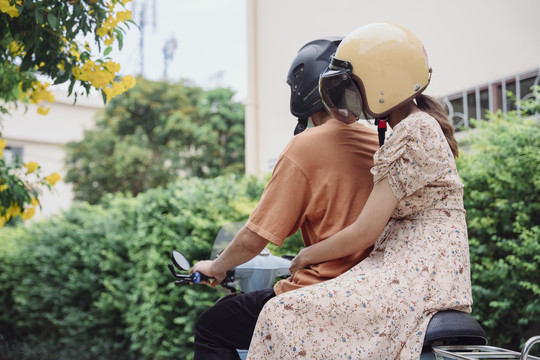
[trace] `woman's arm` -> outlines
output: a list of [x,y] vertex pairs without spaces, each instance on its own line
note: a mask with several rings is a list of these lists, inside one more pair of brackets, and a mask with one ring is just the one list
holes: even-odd
[[389,184],[388,178],[385,178],[375,185],[361,213],[355,222],[329,238],[318,243],[301,250],[293,260],[290,269],[292,275],[298,270],[312,264],[315,264],[340,258],[365,249],[374,244],[377,239],[382,232],[397,205],[398,201],[393,192]]

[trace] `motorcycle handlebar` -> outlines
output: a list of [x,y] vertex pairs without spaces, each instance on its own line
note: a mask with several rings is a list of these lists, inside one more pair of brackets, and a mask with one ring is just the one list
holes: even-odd
[[[181,274],[176,272],[176,269],[183,271],[186,271],[190,269],[190,265],[188,260],[179,252],[173,249],[171,256],[172,263],[168,263],[168,267],[173,276],[176,280],[174,285],[197,284],[206,281],[211,281],[216,278],[205,275],[199,272],[195,272],[191,274]],[[221,285],[230,290],[235,292],[235,288],[229,283],[234,281],[234,276],[235,272],[233,268],[227,272],[227,276],[221,283]]]
[[195,272],[191,274],[191,281],[195,284],[197,284],[203,281],[207,281],[215,279],[212,277],[207,276],[199,272]]
[[172,263],[168,263],[168,267],[174,278],[178,280],[174,281],[176,285],[193,284],[197,284],[204,281],[209,281],[215,279],[199,272],[195,272],[191,274],[180,274],[176,272],[174,267]]

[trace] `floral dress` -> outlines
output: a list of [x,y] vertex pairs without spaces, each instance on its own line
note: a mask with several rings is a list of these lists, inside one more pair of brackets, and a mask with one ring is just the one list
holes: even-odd
[[389,222],[377,240],[370,256],[339,277],[322,283],[287,292],[274,298],[265,305],[258,319],[252,339],[248,356],[250,360],[277,359],[419,359],[427,325],[433,314],[440,310],[453,309],[470,312],[472,304],[468,240],[462,196],[463,189],[450,148],[437,121],[426,113],[418,112],[401,121],[375,155],[373,171],[375,184],[386,177],[399,202]]

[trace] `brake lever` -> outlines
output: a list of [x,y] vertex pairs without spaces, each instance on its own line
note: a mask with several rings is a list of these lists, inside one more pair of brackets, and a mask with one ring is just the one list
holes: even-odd
[[168,267],[174,278],[179,280],[175,281],[175,285],[182,285],[191,283],[196,284],[197,284],[203,281],[208,281],[213,279],[213,277],[209,277],[199,272],[195,272],[191,274],[187,275],[181,274],[176,273],[175,269],[173,265],[174,264],[168,263]]
[[187,279],[182,279],[184,280],[176,280],[175,283],[176,286],[185,285],[190,284],[192,282]]

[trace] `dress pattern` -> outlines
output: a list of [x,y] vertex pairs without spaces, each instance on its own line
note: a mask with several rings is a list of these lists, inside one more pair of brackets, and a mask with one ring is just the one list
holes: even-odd
[[440,310],[452,309],[470,312],[472,304],[468,240],[463,203],[463,185],[459,177],[451,151],[437,121],[426,113],[420,112],[411,115],[398,124],[374,157],[375,164],[372,170],[375,183],[387,177],[399,202],[389,222],[377,240],[370,256],[342,275],[334,279],[279,295],[266,304],[259,316],[251,342],[248,359],[419,359],[426,328],[433,314]]

